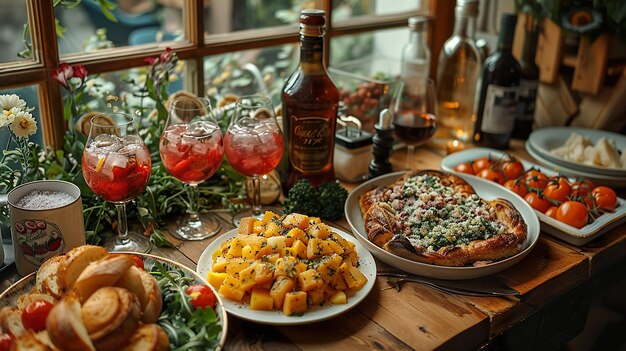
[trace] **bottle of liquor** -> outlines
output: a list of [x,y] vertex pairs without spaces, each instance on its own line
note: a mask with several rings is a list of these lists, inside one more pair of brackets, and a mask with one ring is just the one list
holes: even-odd
[[517,93],[520,82],[521,72],[520,65],[512,54],[512,45],[517,19],[517,15],[504,13],[501,18],[501,25],[498,42],[498,50],[489,56],[485,61],[481,78],[474,138],[474,142],[479,145],[501,149],[507,149],[514,124]]
[[437,81],[437,91],[439,131],[435,137],[456,139],[468,142],[471,138],[474,122],[474,100],[477,80],[479,76],[482,59],[474,38],[476,18],[478,14],[478,0],[457,0],[455,10],[455,24],[453,34],[444,44],[439,55]]
[[408,85],[414,77],[425,78],[429,77],[430,65],[430,61],[431,53],[426,42],[427,28],[427,18],[419,16],[413,16],[408,19],[408,24],[410,29],[409,40],[403,48],[401,58],[401,76]]
[[297,69],[287,80],[283,88],[282,97],[284,131],[286,146],[287,168],[284,176],[283,187],[285,191],[291,188],[296,181],[302,178],[308,178],[312,184],[317,185],[334,179],[333,162],[334,141],[339,100],[339,91],[328,74],[324,62],[325,11],[309,9],[301,11],[300,22],[300,61]]
[[525,32],[521,57],[518,59],[521,67],[521,80],[518,92],[517,104],[515,118],[515,122],[512,134],[513,138],[526,140],[532,131],[533,126],[539,74],[539,68],[535,62],[535,58],[538,36],[538,26],[537,21],[533,16],[527,16],[524,28]]

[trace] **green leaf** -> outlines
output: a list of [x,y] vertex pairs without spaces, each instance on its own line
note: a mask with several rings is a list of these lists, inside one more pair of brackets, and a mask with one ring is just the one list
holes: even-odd
[[157,228],[153,228],[154,230],[150,237],[150,239],[157,247],[162,248],[174,248],[175,246],[167,239],[162,231]]
[[118,21],[114,14],[106,7],[101,6],[101,9],[103,13],[106,18],[113,22],[118,22]]

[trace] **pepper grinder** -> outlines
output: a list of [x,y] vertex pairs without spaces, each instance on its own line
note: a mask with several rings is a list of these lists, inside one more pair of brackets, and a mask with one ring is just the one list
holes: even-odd
[[392,124],[392,113],[387,109],[383,109],[380,113],[378,123],[374,126],[376,133],[373,138],[373,159],[370,163],[369,168],[369,177],[372,178],[388,173],[392,172],[393,168],[389,160],[393,151],[394,140],[393,135],[394,128]]

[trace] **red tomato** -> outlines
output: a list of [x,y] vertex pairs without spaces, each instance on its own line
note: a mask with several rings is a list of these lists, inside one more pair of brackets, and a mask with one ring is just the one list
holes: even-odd
[[611,188],[604,186],[598,186],[592,190],[592,194],[596,207],[596,208],[608,211],[613,211],[617,204],[617,197],[615,192]]
[[571,196],[572,190],[570,185],[566,178],[562,177],[554,177],[549,180],[548,185],[544,188],[543,196],[548,199],[553,200],[560,203],[567,201],[569,196]]
[[507,180],[516,179],[523,175],[524,169],[522,163],[516,160],[509,160],[507,161],[506,161],[502,164],[501,169],[504,175]]
[[514,192],[520,196],[523,197],[528,193],[527,185],[520,181],[512,179],[506,181],[503,185],[510,190]]
[[581,199],[585,198],[591,191],[595,186],[590,181],[586,180],[582,181],[578,181],[574,182],[571,184],[572,192],[571,198],[578,200]]
[[487,157],[483,157],[473,161],[472,166],[474,173],[474,174],[478,174],[481,170],[489,168],[495,163],[494,161]]
[[546,215],[552,218],[556,219],[556,216],[558,208],[557,206],[552,206],[545,212],[545,216]]
[[2,333],[1,335],[0,333],[0,351],[8,351],[10,350],[13,343],[13,336],[9,334]]
[[504,178],[501,172],[500,171],[496,171],[490,168],[480,170],[476,175],[482,178],[493,181],[497,183],[502,184],[504,183]]
[[472,167],[473,166],[468,163],[463,163],[454,167],[454,170],[458,172],[474,175],[475,173]]
[[567,201],[562,204],[559,207],[556,214],[556,219],[562,222],[579,229],[586,225],[588,220],[588,214],[587,207],[583,204],[579,202],[575,201]]
[[138,268],[143,269],[144,269],[144,264],[143,260],[140,256],[136,255],[131,255],[132,260],[133,258],[134,263]]
[[21,318],[23,325],[28,329],[32,329],[35,333],[46,329],[46,320],[49,313],[53,306],[52,304],[46,301],[42,300],[35,300],[28,304],[24,311],[22,313]]
[[191,298],[190,303],[196,308],[205,308],[209,307],[213,308],[216,304],[217,300],[212,290],[208,286],[196,284],[189,287],[185,291]]
[[524,174],[524,179],[526,183],[530,188],[537,189],[544,189],[547,185],[549,180],[547,176],[539,171],[534,169],[531,169]]
[[552,206],[550,202],[540,197],[537,193],[533,192],[529,192],[524,198],[531,206],[533,208],[538,211],[542,213],[544,213]]

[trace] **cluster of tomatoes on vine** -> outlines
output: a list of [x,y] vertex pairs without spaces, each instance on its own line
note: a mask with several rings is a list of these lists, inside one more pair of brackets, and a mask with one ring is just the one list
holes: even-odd
[[523,198],[536,210],[569,225],[579,229],[592,222],[602,214],[608,212],[613,212],[617,204],[617,196],[614,190],[605,186],[597,186],[589,180],[584,179],[572,181],[562,176],[548,176],[538,169],[532,168],[525,170],[523,164],[513,156],[507,155],[500,158],[483,157],[472,161],[460,164],[454,167],[455,171],[473,175],[499,183]]

